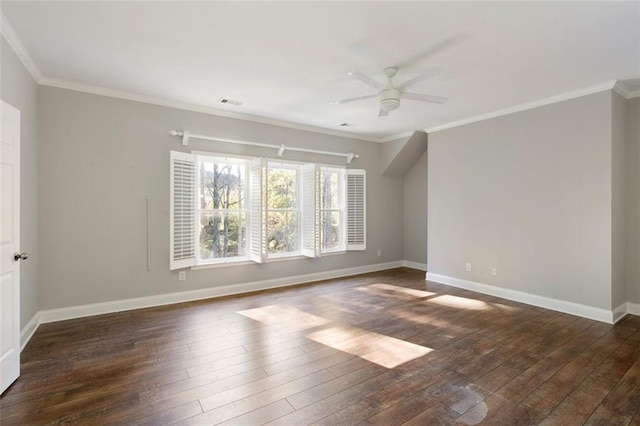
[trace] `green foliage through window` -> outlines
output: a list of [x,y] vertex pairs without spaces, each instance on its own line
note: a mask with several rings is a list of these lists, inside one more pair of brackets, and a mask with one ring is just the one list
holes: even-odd
[[299,251],[298,196],[298,168],[280,167],[274,166],[269,168],[267,182],[267,246],[269,254],[282,254],[295,252]]
[[239,162],[230,162],[223,159],[213,159],[209,161],[199,162],[200,191],[199,196],[200,220],[200,238],[199,245],[201,259],[217,259],[242,256],[246,256],[247,224],[247,213],[245,209],[246,197],[246,164]]

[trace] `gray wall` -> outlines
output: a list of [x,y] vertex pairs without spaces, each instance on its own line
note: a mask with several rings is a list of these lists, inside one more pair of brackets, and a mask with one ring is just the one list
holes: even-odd
[[[429,134],[428,175],[428,268],[430,272],[605,309],[611,309],[612,197],[611,92],[602,92],[587,96]],[[465,262],[472,262],[472,273],[465,270]],[[497,277],[491,275],[492,266],[498,269]]]
[[[401,260],[403,254],[402,229],[397,219],[403,215],[402,179],[382,177],[379,171],[381,144],[319,134],[52,88],[42,87],[40,93],[41,156],[39,181],[41,198],[39,219],[41,252],[46,253],[41,262],[41,309],[48,309],[204,288]],[[314,259],[274,262],[270,264],[228,267],[187,272],[187,281],[178,281],[177,271],[169,272],[169,150],[206,150],[238,154],[274,156],[274,151],[238,145],[192,140],[188,149],[181,147],[179,139],[167,134],[172,129],[223,137],[361,154],[351,167],[367,169],[367,251]],[[146,196],[151,196],[152,272],[146,270]],[[345,165],[345,159],[288,152],[285,159]],[[377,249],[382,249],[382,256],[377,256]]]
[[627,157],[627,186],[626,190],[627,196],[627,213],[626,218],[627,222],[626,271],[627,301],[640,305],[640,188],[640,98],[636,98],[627,101],[626,109],[627,137],[628,146]]
[[612,172],[612,251],[611,255],[612,267],[611,290],[612,296],[612,308],[618,307],[627,301],[626,296],[625,272],[626,254],[626,177],[627,172],[626,161],[628,144],[626,118],[626,100],[617,93],[612,91],[611,116]]
[[[408,142],[412,136],[401,137],[401,138],[386,142],[382,144],[379,169],[383,171],[389,166],[398,155],[402,149]],[[396,174],[402,176],[406,170],[404,170]]]
[[30,253],[29,260],[22,262],[20,272],[21,277],[20,294],[21,303],[20,310],[20,325],[22,329],[39,309],[38,288],[38,264],[39,260],[38,217],[38,130],[37,103],[38,87],[22,63],[8,44],[3,36],[0,36],[0,61],[1,69],[0,98],[21,111],[21,153],[20,228],[21,250]]
[[404,176],[410,168],[414,165],[416,161],[427,149],[428,138],[425,132],[415,131],[409,138],[402,138],[387,142],[383,144],[380,169],[383,176]]
[[404,259],[409,261],[426,264],[427,260],[427,160],[428,152],[425,152],[404,177]]

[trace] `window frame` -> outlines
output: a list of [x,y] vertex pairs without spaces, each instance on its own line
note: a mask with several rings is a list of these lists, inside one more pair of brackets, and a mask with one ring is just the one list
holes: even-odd
[[[200,269],[313,258],[366,250],[366,169],[353,169],[338,165],[292,161],[284,161],[280,159],[229,154],[209,151],[194,151],[189,152],[170,150],[170,167],[169,246],[170,270],[187,268]],[[244,163],[244,208],[232,211],[244,212],[245,218],[245,256],[238,256],[203,260],[200,256],[201,215],[203,211],[226,211],[230,209],[202,209],[200,205],[201,184],[200,164],[207,161],[212,162],[218,160]],[[267,172],[269,164],[281,167],[296,169],[297,233],[298,251],[269,255],[266,243],[267,218]],[[341,171],[343,181],[338,187],[341,192],[343,219],[341,224],[343,241],[340,248],[321,250],[321,200],[320,177],[323,169]],[[323,209],[333,211],[337,209]]]
[[[335,166],[331,165],[319,165],[320,180],[319,185],[320,197],[318,209],[320,217],[318,226],[320,227],[319,237],[320,239],[320,255],[326,255],[346,252],[346,171],[346,167]],[[327,249],[323,248],[323,231],[322,223],[323,213],[328,211],[331,212],[338,212],[340,220],[339,229],[340,245],[336,248]],[[323,182],[322,175],[325,170],[338,173],[338,193],[339,209],[327,209],[323,208],[322,202]]]
[[[250,159],[245,157],[215,153],[194,151],[192,154],[194,156],[196,168],[195,185],[195,216],[194,220],[195,224],[195,262],[194,267],[202,267],[228,264],[250,262],[250,248],[249,246],[251,239],[250,231],[251,227],[251,220],[249,206],[249,177]],[[244,212],[245,216],[245,256],[226,257],[210,259],[203,259],[200,252],[201,220],[203,209],[201,209],[199,196],[201,189],[200,164],[203,162],[218,163],[227,161],[244,165],[244,192],[246,199],[244,203],[244,209],[238,209],[237,212]],[[206,209],[214,214],[216,212],[229,211],[229,209]],[[211,161],[202,161],[203,158]],[[214,160],[223,160],[221,161],[213,161]]]
[[[302,256],[302,211],[301,200],[302,194],[301,163],[295,162],[267,159],[266,164],[266,182],[265,184],[266,196],[264,217],[266,221],[270,212],[274,212],[295,211],[296,217],[296,244],[297,250],[283,253],[270,253],[267,240],[266,254],[267,260],[272,260]],[[295,193],[296,209],[273,209],[269,208],[269,174],[272,169],[294,170],[296,174]],[[269,232],[268,223],[262,224],[266,229],[266,234],[268,238]]]

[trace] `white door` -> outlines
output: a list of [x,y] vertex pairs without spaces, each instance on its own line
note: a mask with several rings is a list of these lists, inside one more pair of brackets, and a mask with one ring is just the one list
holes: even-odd
[[0,131],[0,186],[1,190],[0,201],[0,248],[1,252],[0,265],[0,393],[4,392],[9,385],[19,377],[20,367],[20,317],[19,313],[20,261],[19,215],[20,209],[20,111],[5,102],[0,100],[0,118],[1,122]]

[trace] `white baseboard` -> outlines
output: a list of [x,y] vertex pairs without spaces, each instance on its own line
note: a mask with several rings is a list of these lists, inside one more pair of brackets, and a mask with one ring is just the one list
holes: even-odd
[[[26,346],[40,324],[90,316],[199,300],[307,283],[391,269],[403,266],[420,270],[426,270],[426,264],[407,261],[390,262],[281,278],[217,287],[121,300],[38,311],[21,331],[21,351]],[[431,273],[426,273],[426,279],[436,282],[487,294],[601,321],[612,323],[623,317],[625,313],[640,315],[640,304],[626,303],[610,311],[529,294]]]
[[[620,314],[613,311],[546,297],[480,283],[427,272],[426,277],[427,280],[469,290],[531,305],[570,314],[611,324],[617,321],[616,316]],[[626,312],[617,318],[622,318]],[[626,306],[622,305],[626,311]]]
[[627,313],[640,316],[640,304],[633,303],[629,302],[627,302]]
[[40,319],[40,311],[38,311],[30,320],[21,331],[20,340],[20,350],[22,351],[33,335],[37,329],[41,322]]
[[427,272],[427,267],[426,263],[421,263],[405,260],[401,262],[403,266],[406,267],[423,271]]
[[46,323],[90,316],[158,306],[239,294],[256,291],[307,283],[317,281],[391,269],[403,266],[403,261],[398,261],[308,274],[216,287],[135,298],[99,303],[90,304],[54,309],[44,310],[39,312],[40,323]]
[[612,310],[612,323],[616,323],[629,313],[629,303],[625,302],[620,305]]

